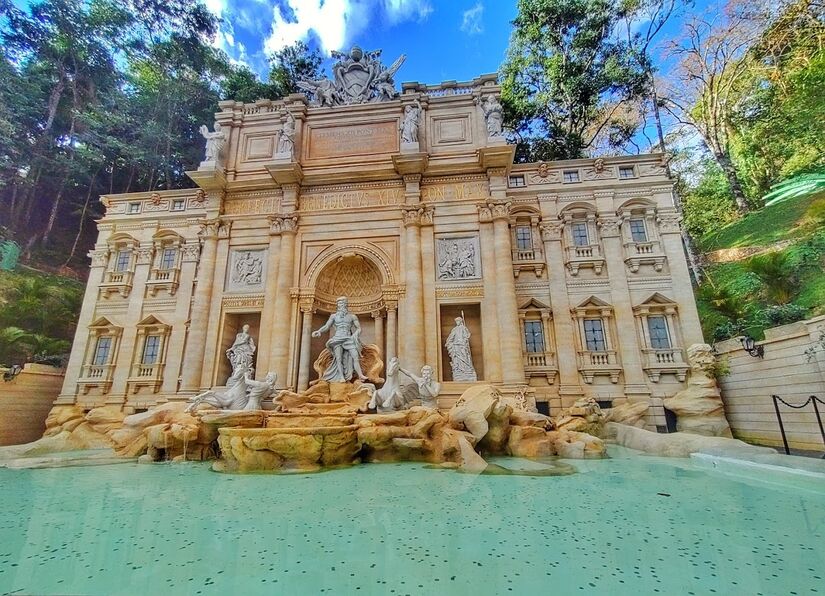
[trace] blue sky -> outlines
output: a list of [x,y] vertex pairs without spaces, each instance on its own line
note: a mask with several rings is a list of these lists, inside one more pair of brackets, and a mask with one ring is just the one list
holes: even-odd
[[516,13],[515,0],[274,0],[205,0],[208,8],[223,18],[222,33],[215,42],[234,59],[247,63],[260,75],[267,71],[266,54],[299,39],[307,40],[328,56],[330,50],[345,50],[355,43],[368,50],[382,48],[384,62],[390,63],[403,52],[408,57],[396,78],[396,82],[416,81],[435,84],[444,80],[467,80],[484,73],[496,72],[503,59],[510,33],[510,24]]

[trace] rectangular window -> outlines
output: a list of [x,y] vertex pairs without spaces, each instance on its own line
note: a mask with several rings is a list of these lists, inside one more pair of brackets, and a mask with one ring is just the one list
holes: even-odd
[[543,330],[541,321],[525,321],[524,326],[525,341],[526,351],[529,353],[541,353],[545,351],[545,347],[543,334]]
[[522,187],[526,186],[525,179],[524,175],[515,175],[509,177],[509,187]]
[[156,335],[151,335],[146,337],[142,358],[142,364],[147,365],[151,365],[157,363],[159,355],[159,350],[161,337]]
[[175,265],[177,249],[173,248],[164,248],[161,254],[160,265],[160,270],[168,270],[173,269]]
[[583,222],[577,222],[572,224],[571,230],[573,241],[575,246],[587,246],[591,243],[589,241],[588,228],[587,224]]
[[566,183],[570,183],[579,182],[579,174],[577,170],[572,171],[563,171],[563,181]]
[[171,211],[183,211],[185,208],[185,203],[183,199],[174,199],[172,202],[171,207]]
[[532,249],[532,239],[531,228],[528,226],[516,226],[516,245],[519,250],[528,250]]
[[585,341],[587,350],[593,352],[602,352],[606,351],[606,345],[603,325],[603,321],[600,319],[585,319],[584,321]]
[[93,360],[93,365],[104,365],[108,363],[112,341],[112,337],[101,337],[97,339]]
[[666,318],[663,316],[658,315],[656,316],[648,316],[647,321],[651,344],[652,349],[670,349],[671,347]]
[[141,212],[141,203],[138,202],[128,203],[128,208],[127,213],[130,214],[136,214]]
[[129,267],[131,259],[131,251],[127,250],[118,250],[116,257],[115,266],[114,270],[118,272],[127,271]]
[[633,166],[627,167],[619,167],[619,179],[630,179],[635,178],[635,172]]
[[647,242],[648,238],[647,237],[645,224],[643,219],[630,219],[629,222],[630,231],[633,242]]

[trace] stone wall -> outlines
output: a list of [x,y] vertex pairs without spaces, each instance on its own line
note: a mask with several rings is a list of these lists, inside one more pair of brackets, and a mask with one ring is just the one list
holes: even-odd
[[62,386],[64,374],[63,370],[49,366],[29,363],[25,365],[24,370],[10,381],[0,383],[0,446],[21,444],[30,442],[40,438],[43,434],[45,427],[45,419]]
[[[716,347],[720,355],[729,361],[730,373],[719,380],[728,420],[735,437],[754,443],[782,447],[782,440],[771,395],[775,394],[793,405],[804,403],[811,394],[825,400],[825,352],[821,344],[821,334],[825,332],[825,316],[766,330],[766,340],[758,343],[764,347],[764,358],[752,357],[744,351],[738,338],[718,343]],[[819,451],[824,448],[813,407],[795,410],[779,404],[790,448]],[[825,417],[825,407],[820,406],[820,411]],[[805,352],[814,349],[813,355],[809,356]]]

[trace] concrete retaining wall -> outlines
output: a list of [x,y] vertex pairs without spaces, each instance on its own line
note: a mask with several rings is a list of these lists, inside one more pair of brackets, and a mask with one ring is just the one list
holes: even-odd
[[[720,356],[729,358],[730,374],[719,380],[727,416],[735,437],[753,443],[781,447],[782,441],[771,395],[775,394],[793,405],[804,403],[811,394],[825,401],[825,350],[820,343],[825,332],[825,315],[812,319],[766,330],[766,339],[758,343],[764,347],[764,360],[751,356],[744,351],[739,340],[733,339],[715,344]],[[812,405],[800,411],[779,405],[790,446],[797,449],[820,451],[825,450]],[[820,406],[820,412],[825,418],[825,406]],[[812,348],[814,352],[810,358],[806,353]]]
[[[25,365],[24,370],[10,381],[0,381],[0,446],[28,443],[41,437],[45,429],[45,420],[62,387],[64,371],[50,366],[29,363]],[[1,374],[7,369],[0,369]]]

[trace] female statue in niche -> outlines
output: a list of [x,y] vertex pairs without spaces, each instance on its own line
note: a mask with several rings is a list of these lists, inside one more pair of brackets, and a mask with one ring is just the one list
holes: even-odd
[[477,381],[477,374],[473,366],[470,345],[470,333],[467,327],[462,313],[462,317],[456,317],[455,321],[456,325],[449,335],[445,345],[450,357],[453,376],[453,381],[468,381],[473,382]]
[[233,344],[226,352],[226,355],[233,367],[232,378],[236,377],[241,370],[249,369],[252,367],[253,357],[256,347],[254,340],[249,333],[249,324],[244,324],[241,331],[237,334]]

